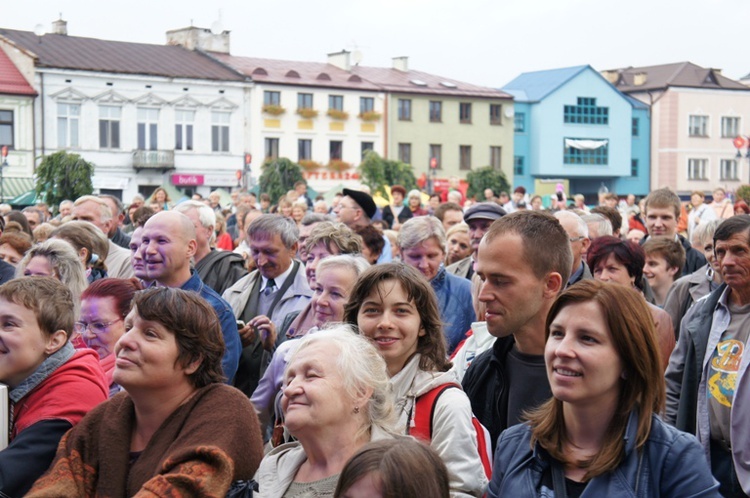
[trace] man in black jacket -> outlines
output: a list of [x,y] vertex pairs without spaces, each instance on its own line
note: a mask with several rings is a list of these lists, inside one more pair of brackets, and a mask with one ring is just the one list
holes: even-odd
[[536,406],[551,396],[543,354],[545,343],[545,322],[552,303],[568,281],[573,259],[567,233],[552,215],[539,211],[520,211],[503,217],[494,222],[479,245],[476,270],[483,283],[478,299],[486,305],[486,321],[489,332],[497,338],[492,348],[477,357],[467,371],[463,381],[463,386],[471,402],[473,412],[490,433],[493,446],[503,430],[522,421],[523,412]]

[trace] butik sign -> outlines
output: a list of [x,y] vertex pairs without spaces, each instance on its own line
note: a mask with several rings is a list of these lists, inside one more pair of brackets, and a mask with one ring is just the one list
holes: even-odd
[[196,174],[193,175],[189,174],[171,174],[171,180],[172,184],[176,186],[199,186],[204,185],[204,175],[200,175]]

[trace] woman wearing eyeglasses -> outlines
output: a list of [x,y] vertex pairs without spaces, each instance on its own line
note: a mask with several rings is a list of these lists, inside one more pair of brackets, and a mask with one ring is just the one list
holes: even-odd
[[87,346],[97,352],[108,383],[110,398],[122,389],[113,380],[113,375],[115,364],[114,346],[125,330],[124,319],[130,310],[133,297],[136,292],[142,288],[138,279],[103,278],[94,282],[84,290],[82,297],[80,318],[75,324],[75,331],[81,335]]

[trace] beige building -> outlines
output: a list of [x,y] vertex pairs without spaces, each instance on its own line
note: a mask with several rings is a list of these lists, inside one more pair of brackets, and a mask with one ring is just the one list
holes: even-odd
[[737,157],[738,152],[733,143],[734,137],[750,135],[750,125],[743,117],[750,116],[750,88],[722,75],[720,70],[701,67],[688,62],[654,66],[603,71],[604,76],[621,91],[651,106],[651,188],[669,187],[684,195],[696,190],[710,192],[719,185],[730,191],[747,182],[750,175],[750,159],[745,148],[741,151],[742,157]]

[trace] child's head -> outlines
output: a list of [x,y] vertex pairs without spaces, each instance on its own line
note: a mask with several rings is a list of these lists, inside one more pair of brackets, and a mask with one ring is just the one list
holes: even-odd
[[342,471],[333,498],[351,498],[379,496],[383,498],[449,498],[449,481],[447,469],[441,458],[427,445],[410,438],[401,437],[394,439],[389,439],[372,442],[362,447],[348,462]]
[[[646,258],[644,272],[648,278],[652,274],[662,276],[665,281],[664,284],[672,282],[680,277],[686,258],[685,250],[679,242],[671,238],[665,237],[651,237],[642,245]],[[649,278],[650,283],[653,278]]]
[[444,371],[451,367],[447,359],[447,349],[436,296],[430,284],[420,272],[412,267],[401,263],[389,263],[374,266],[365,271],[356,282],[344,311],[344,321],[360,326],[358,318],[362,310],[363,303],[370,301],[382,303],[388,299],[387,292],[396,286],[404,295],[417,314],[419,334],[416,345],[416,352],[421,354],[420,369],[432,371]]

